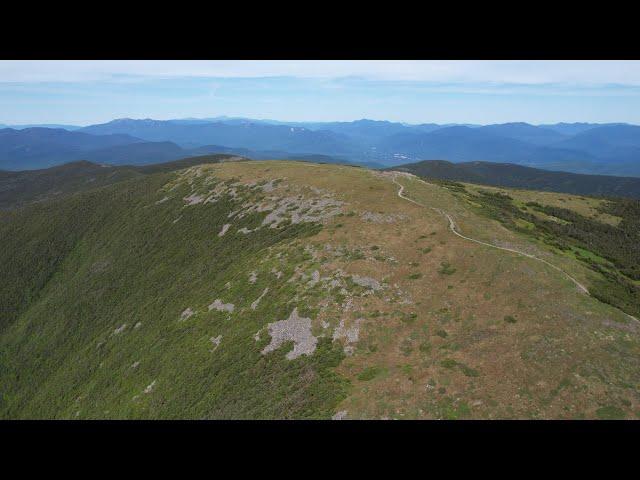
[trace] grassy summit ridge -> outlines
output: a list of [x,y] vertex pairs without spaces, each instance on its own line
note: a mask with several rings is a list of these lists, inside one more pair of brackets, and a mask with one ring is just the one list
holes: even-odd
[[[471,243],[451,234],[442,215],[399,198],[390,174],[351,167],[290,162],[241,162],[194,166],[177,172],[163,171],[2,213],[0,220],[2,282],[0,340],[0,417],[5,418],[331,418],[563,418],[635,417],[640,414],[639,332],[637,326],[617,309],[579,292],[571,282],[543,264]],[[589,285],[591,270],[582,262],[553,250],[475,210],[468,199],[443,186],[427,186],[409,177],[400,179],[408,196],[451,213],[464,234],[535,251]]]

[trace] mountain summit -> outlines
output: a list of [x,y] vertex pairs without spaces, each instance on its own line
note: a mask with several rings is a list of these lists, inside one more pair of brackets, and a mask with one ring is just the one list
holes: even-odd
[[[639,277],[634,204],[564,195],[425,181],[403,172],[381,172],[352,167],[280,161],[254,162],[219,156],[216,163],[160,168],[107,183],[99,168],[86,163],[70,165],[62,177],[73,180],[64,191],[1,213],[0,227],[0,306],[5,314],[0,324],[0,383],[3,387],[0,418],[226,419],[537,418],[632,418],[640,406],[632,388],[639,383],[640,330],[637,325],[639,297],[630,279]],[[97,189],[84,187],[92,177],[101,182]],[[50,184],[41,177],[39,184],[51,193]]]

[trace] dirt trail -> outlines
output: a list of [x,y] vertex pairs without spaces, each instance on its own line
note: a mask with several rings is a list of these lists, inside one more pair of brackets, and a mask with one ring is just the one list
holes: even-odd
[[[398,194],[399,197],[418,205],[432,209],[442,215],[448,220],[450,229],[455,235],[472,242],[493,248],[510,252],[540,261],[564,274],[568,278],[583,292],[589,294],[589,292],[587,288],[570,275],[560,268],[543,259],[527,253],[517,250],[499,246],[468,237],[460,233],[456,228],[455,222],[449,214],[437,208],[422,204],[414,200],[409,198],[404,195],[404,186],[399,183],[394,175],[393,182],[400,187]],[[421,180],[419,180],[428,185],[433,185]]]
[[[449,227],[452,233],[463,239],[482,245],[509,252],[539,261],[547,265],[560,272],[569,279],[584,293],[591,296],[587,288],[566,272],[559,267],[543,259],[527,253],[517,250],[499,246],[468,237],[459,232],[453,219],[449,214],[439,209],[416,201],[404,195],[404,186],[397,181],[397,174],[393,174],[392,182],[400,187],[397,193],[400,198],[426,208],[430,208],[446,218],[449,223]],[[410,176],[427,185],[435,187],[437,186],[427,182],[413,175]],[[637,318],[619,310],[633,320],[640,322]],[[411,174],[402,173],[402,175],[408,176]]]

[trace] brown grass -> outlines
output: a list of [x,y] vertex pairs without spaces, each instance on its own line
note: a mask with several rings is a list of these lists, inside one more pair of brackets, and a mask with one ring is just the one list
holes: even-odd
[[[285,183],[310,186],[334,192],[337,199],[346,202],[345,212],[356,212],[331,219],[324,230],[306,241],[318,249],[327,244],[365,251],[365,259],[330,258],[319,267],[323,276],[340,269],[350,274],[364,275],[385,282],[385,289],[367,297],[353,298],[349,311],[338,305],[329,305],[316,318],[336,326],[341,318],[364,318],[355,354],[346,358],[338,370],[353,383],[352,393],[338,407],[353,418],[594,418],[599,406],[617,404],[631,417],[640,411],[638,361],[640,350],[639,335],[619,327],[628,321],[622,313],[579,292],[569,280],[540,262],[471,243],[450,233],[445,219],[435,212],[398,198],[396,185],[382,175],[358,168],[277,161],[240,163],[208,166],[217,176],[252,181],[285,177]],[[487,241],[505,242],[535,251],[584,281],[587,273],[577,261],[556,255],[501,227],[497,222],[476,216],[464,203],[444,189],[403,178],[407,195],[451,213],[464,234]],[[508,190],[508,194],[520,201],[538,201],[592,215],[599,201],[570,195]],[[383,225],[361,220],[360,215],[363,211],[406,215],[406,220]],[[373,379],[359,380],[358,375],[369,367],[380,367]],[[449,276],[439,272],[443,261],[457,270]],[[376,260],[375,256],[395,258],[395,262]],[[506,315],[517,319],[516,323],[504,322]],[[408,278],[413,273],[423,274],[418,280]],[[429,247],[427,255],[420,250]]]

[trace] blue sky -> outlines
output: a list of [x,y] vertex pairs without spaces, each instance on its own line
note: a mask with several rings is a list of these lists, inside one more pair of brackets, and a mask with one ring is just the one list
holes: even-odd
[[350,120],[365,118],[413,123],[496,123],[523,121],[536,124],[562,122],[624,122],[640,124],[640,61],[0,61],[0,124],[55,123],[86,125],[123,117],[164,119],[192,117],[239,116],[262,119],[309,121]]

